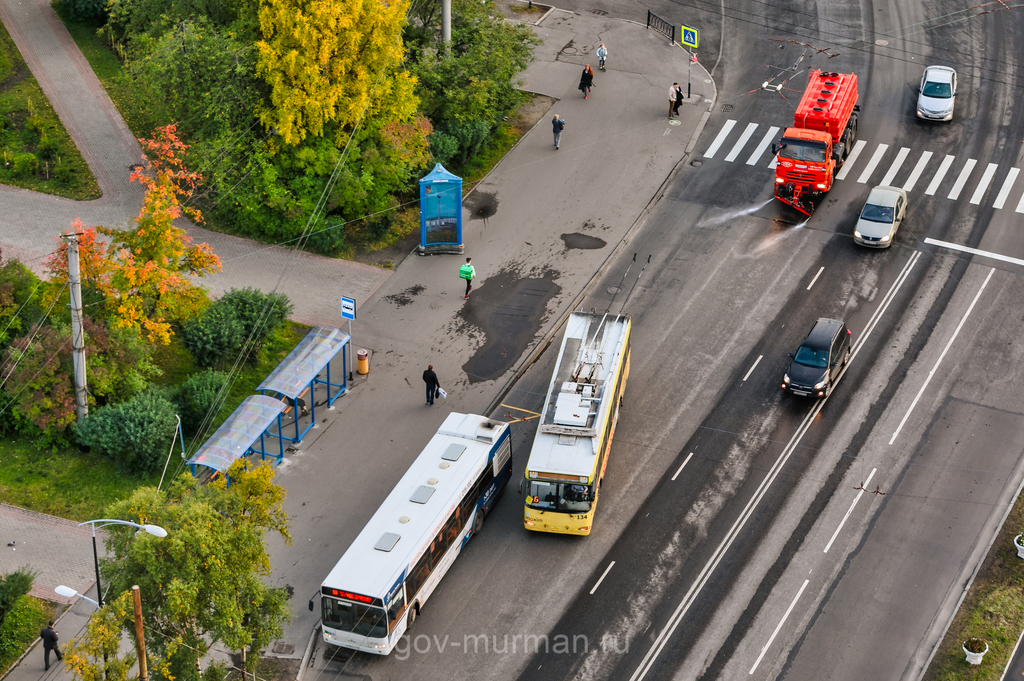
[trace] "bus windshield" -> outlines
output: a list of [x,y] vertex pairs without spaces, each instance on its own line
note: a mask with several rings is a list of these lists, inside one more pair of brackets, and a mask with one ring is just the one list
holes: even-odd
[[782,158],[797,161],[801,161],[823,163],[826,161],[826,145],[819,142],[783,138],[779,155]]
[[382,608],[344,601],[325,596],[322,598],[323,610],[323,624],[327,627],[373,638],[387,638],[387,623],[385,617],[385,612]]
[[579,484],[544,482],[531,480],[528,494],[528,505],[539,510],[552,510],[562,512],[585,513],[590,511],[593,500],[593,488],[587,485]]

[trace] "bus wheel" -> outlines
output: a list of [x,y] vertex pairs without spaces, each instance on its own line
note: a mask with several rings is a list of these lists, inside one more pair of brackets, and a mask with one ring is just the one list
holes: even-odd
[[411,629],[418,615],[418,605],[413,605],[410,609],[407,618],[407,630]]
[[484,514],[483,509],[478,509],[475,517],[473,523],[472,530],[474,535],[480,533],[482,529],[484,522]]

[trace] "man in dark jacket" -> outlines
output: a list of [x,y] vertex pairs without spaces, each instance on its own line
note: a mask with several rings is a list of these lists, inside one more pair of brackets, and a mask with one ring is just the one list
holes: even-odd
[[561,118],[558,114],[554,114],[552,121],[553,126],[554,144],[555,148],[558,149],[560,145],[560,138],[565,125],[565,120]]
[[423,372],[423,379],[426,384],[426,405],[434,405],[434,398],[440,386],[437,376],[433,369],[433,365],[428,365],[428,369]]
[[49,660],[51,650],[55,653],[58,661],[62,661],[62,654],[59,649],[58,644],[58,635],[53,628],[54,622],[50,620],[47,627],[41,630],[39,635],[43,642],[44,652],[44,660],[45,670],[49,669],[50,664]]

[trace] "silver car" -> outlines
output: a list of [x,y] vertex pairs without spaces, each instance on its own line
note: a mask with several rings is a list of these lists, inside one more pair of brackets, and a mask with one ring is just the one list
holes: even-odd
[[854,241],[860,245],[876,248],[885,248],[889,247],[906,213],[907,203],[907,193],[902,189],[889,186],[878,186],[872,189],[855,226]]
[[943,66],[928,66],[925,70],[922,77],[917,104],[917,116],[922,119],[941,121],[947,121],[952,120],[957,90],[957,75],[954,69]]

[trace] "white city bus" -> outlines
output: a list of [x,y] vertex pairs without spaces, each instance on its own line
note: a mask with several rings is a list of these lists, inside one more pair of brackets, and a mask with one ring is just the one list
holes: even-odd
[[484,518],[511,477],[512,468],[510,430],[508,424],[475,415],[451,413],[320,586],[323,638],[327,644],[383,655],[390,654],[470,537],[481,530]]

